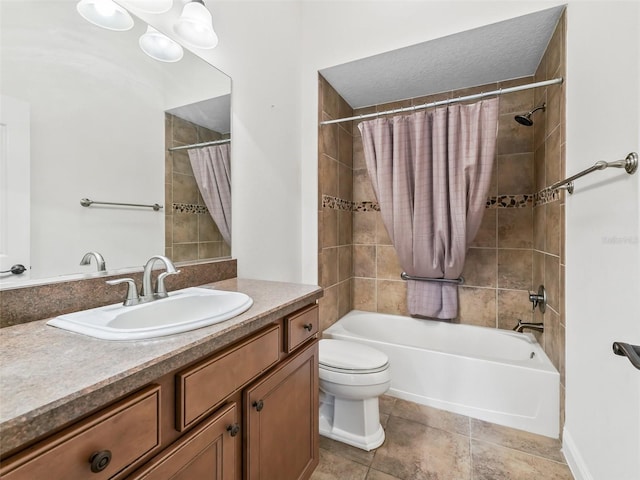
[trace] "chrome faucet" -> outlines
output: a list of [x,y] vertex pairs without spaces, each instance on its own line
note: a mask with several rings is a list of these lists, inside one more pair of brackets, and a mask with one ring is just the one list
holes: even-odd
[[[140,297],[142,301],[148,301],[168,297],[168,294],[165,287],[164,280],[167,276],[180,273],[168,257],[160,255],[155,255],[150,258],[145,265],[144,268],[142,283],[142,287],[140,291]],[[165,268],[165,272],[159,274],[156,281],[155,289],[152,289],[152,274],[153,266],[158,261],[164,262]]]
[[542,323],[536,323],[524,322],[520,319],[518,319],[518,323],[517,324],[513,329],[515,331],[521,333],[526,329],[533,330],[540,332],[544,332],[544,324]]
[[[110,285],[117,285],[123,283],[128,283],[127,295],[123,303],[124,306],[131,306],[149,302],[168,297],[164,281],[167,276],[180,273],[180,270],[176,270],[174,265],[169,258],[159,255],[151,257],[147,262],[144,267],[142,287],[139,294],[138,294],[135,282],[132,278],[125,278],[107,281],[106,283]],[[159,274],[156,281],[155,289],[152,289],[152,273],[153,267],[156,261],[162,261],[165,265],[165,272]]]
[[81,260],[80,265],[84,266],[85,265],[89,265],[92,257],[94,258],[97,266],[97,270],[100,272],[106,272],[106,264],[103,256],[99,252],[95,251],[90,251],[85,254]]

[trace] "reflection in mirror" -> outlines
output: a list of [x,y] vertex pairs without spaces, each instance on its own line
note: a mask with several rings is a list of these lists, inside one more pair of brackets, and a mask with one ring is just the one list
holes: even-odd
[[[229,247],[202,214],[174,225],[175,203],[181,203],[182,185],[193,184],[193,175],[184,163],[189,154],[168,152],[166,147],[228,137],[230,78],[186,50],[180,62],[166,63],[149,58],[138,46],[139,37],[145,33],[148,25],[134,17],[134,28],[125,32],[108,31],[87,22],[76,12],[76,0],[2,0],[0,7],[0,76],[2,124],[0,199],[0,272],[10,269],[13,264],[22,263],[31,268],[22,275],[0,274],[0,285],[25,279],[41,279],[75,273],[96,273],[96,264],[78,265],[89,250],[103,254],[108,271],[141,266],[151,255],[167,252],[177,261],[230,255]],[[80,199],[137,204],[161,204],[164,209],[104,205],[80,206]],[[205,122],[209,117],[226,118],[226,127]],[[204,205],[200,195],[191,193],[190,205]],[[12,256],[20,244],[30,246],[16,257]],[[200,239],[199,229],[211,235]],[[19,173],[15,164],[24,168]]]
[[[166,224],[166,255],[177,262],[230,256],[230,178],[219,169],[230,170],[229,159],[229,116],[219,116],[214,112],[229,111],[230,99],[228,95],[169,110],[166,115],[167,138],[166,174],[166,203],[173,208],[167,212]],[[215,201],[226,198],[224,206]]]

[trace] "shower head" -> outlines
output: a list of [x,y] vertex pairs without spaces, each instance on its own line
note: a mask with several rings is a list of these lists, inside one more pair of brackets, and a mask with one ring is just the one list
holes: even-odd
[[520,124],[526,126],[531,126],[533,125],[533,121],[531,119],[531,115],[538,110],[542,110],[545,111],[546,109],[546,103],[543,103],[543,104],[535,108],[527,113],[523,115],[517,115],[513,118]]
[[516,121],[522,125],[527,126],[532,126],[534,122],[530,119],[531,113],[527,113],[529,114],[521,115],[517,115],[514,117]]

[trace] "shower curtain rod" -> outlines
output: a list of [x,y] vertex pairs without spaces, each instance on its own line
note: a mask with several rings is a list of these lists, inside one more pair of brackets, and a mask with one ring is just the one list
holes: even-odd
[[225,139],[223,140],[211,141],[181,146],[168,148],[168,151],[173,151],[186,149],[190,149],[199,148],[207,146],[227,143],[231,142],[231,139]]
[[361,120],[386,115],[414,111],[434,107],[478,99],[526,90],[551,85],[563,83],[563,78],[559,77],[554,79],[512,87],[504,88],[487,92],[459,97],[454,99],[442,100],[415,106],[400,108],[382,112],[379,112],[320,122],[320,125],[325,125],[355,120]]

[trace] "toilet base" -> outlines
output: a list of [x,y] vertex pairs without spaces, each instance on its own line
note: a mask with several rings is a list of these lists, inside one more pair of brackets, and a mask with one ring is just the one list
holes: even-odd
[[319,418],[319,430],[321,435],[346,444],[368,451],[372,450],[380,446],[385,441],[385,433],[379,421],[378,398],[355,400],[337,399],[331,395],[321,391]]

